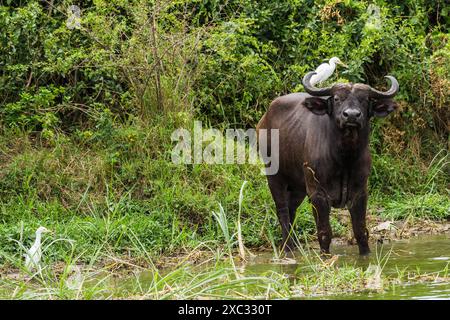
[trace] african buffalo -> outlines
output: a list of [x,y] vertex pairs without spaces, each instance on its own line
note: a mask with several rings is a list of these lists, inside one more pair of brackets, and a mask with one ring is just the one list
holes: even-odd
[[[310,84],[310,79],[316,72],[309,72],[303,79],[303,85],[307,93],[295,93],[282,96],[274,100],[265,114],[258,124],[257,129],[279,129],[279,169],[277,173],[267,176],[269,187],[276,206],[277,213],[282,230],[283,244],[285,251],[290,251],[293,247],[290,229],[294,221],[296,210],[307,194],[312,204],[320,246],[322,253],[328,253],[332,236],[329,217],[331,207],[339,208],[348,207],[351,216],[353,231],[359,247],[359,253],[363,255],[370,252],[365,218],[368,195],[367,190],[367,182],[371,166],[371,158],[368,146],[371,116],[384,117],[396,109],[397,105],[392,99],[397,93],[399,88],[397,80],[391,76],[385,76],[391,81],[391,88],[384,93],[364,84],[339,83],[327,88],[317,88]],[[267,148],[270,153],[271,147],[270,130],[267,130],[268,134]]]

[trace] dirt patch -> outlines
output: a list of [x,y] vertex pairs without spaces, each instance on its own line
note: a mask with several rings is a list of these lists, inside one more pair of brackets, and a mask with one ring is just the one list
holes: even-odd
[[[367,216],[367,224],[370,236],[369,240],[372,244],[400,240],[422,235],[434,235],[450,233],[450,221],[435,221],[427,219],[416,218],[396,221],[386,220],[374,215]],[[214,257],[214,252],[200,249],[192,250],[187,249],[173,254],[161,256],[154,264],[159,268],[170,268],[179,265],[198,265],[210,262]],[[356,241],[353,236],[349,212],[343,211],[338,213],[338,220],[347,230],[345,235],[339,237],[333,238],[333,244],[352,245],[356,245]],[[258,247],[249,247],[249,255],[261,253],[274,250],[270,247],[264,246]],[[308,244],[314,249],[320,249],[315,234],[308,238],[312,241]],[[237,248],[234,253],[236,261],[240,260]]]
[[[404,220],[387,220],[375,215],[369,215],[367,218],[367,228],[369,232],[369,241],[372,243],[380,243],[410,238],[421,235],[434,235],[450,233],[450,221],[445,220],[441,221],[412,217]],[[337,217],[340,224],[345,226],[347,230],[345,235],[333,239],[333,243],[356,245],[356,241],[353,236],[349,214],[343,211],[337,213]]]

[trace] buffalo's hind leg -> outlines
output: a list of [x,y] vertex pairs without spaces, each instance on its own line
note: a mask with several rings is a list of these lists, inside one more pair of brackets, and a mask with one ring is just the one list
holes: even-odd
[[277,215],[281,226],[282,232],[282,248],[286,252],[290,252],[294,248],[292,240],[290,236],[291,223],[290,223],[289,200],[289,195],[288,186],[279,175],[274,175],[272,176],[267,176],[268,180],[268,184],[274,201],[276,206]]
[[295,225],[294,224],[297,209],[303,201],[306,195],[306,191],[298,190],[291,190],[289,193],[289,213],[291,226]]

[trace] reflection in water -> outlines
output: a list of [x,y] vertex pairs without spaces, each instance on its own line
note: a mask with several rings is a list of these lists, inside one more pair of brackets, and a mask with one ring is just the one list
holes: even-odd
[[[365,269],[371,264],[379,263],[383,266],[383,275],[388,276],[397,276],[399,271],[404,270],[426,273],[439,272],[450,266],[450,235],[440,235],[438,236],[424,236],[377,246],[372,245],[372,254],[368,257],[360,257],[356,246],[338,245],[331,248],[333,254],[338,256],[337,265],[351,265]],[[450,299],[450,283],[428,281],[427,283],[417,283],[413,284],[407,283],[399,285],[388,291],[377,293],[377,292],[331,296],[315,297],[321,299]],[[307,267],[300,256],[296,265],[274,265],[270,263],[271,252],[258,257],[254,264],[248,266],[246,272],[252,274],[260,274],[265,271],[270,270],[295,275]]]

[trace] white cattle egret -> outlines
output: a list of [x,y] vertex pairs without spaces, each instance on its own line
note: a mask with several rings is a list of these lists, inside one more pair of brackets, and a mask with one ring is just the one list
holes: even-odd
[[310,82],[313,85],[323,82],[329,78],[333,73],[335,71],[336,65],[337,64],[339,64],[345,67],[349,67],[343,63],[338,57],[334,57],[329,60],[329,63],[324,63],[322,64],[315,70],[316,74],[311,77]]
[[35,242],[27,252],[25,255],[25,266],[27,270],[31,272],[34,268],[39,269],[40,267],[39,263],[40,263],[41,258],[42,254],[41,243],[41,237],[42,233],[47,233],[51,231],[46,228],[42,226],[36,230],[35,237]]

